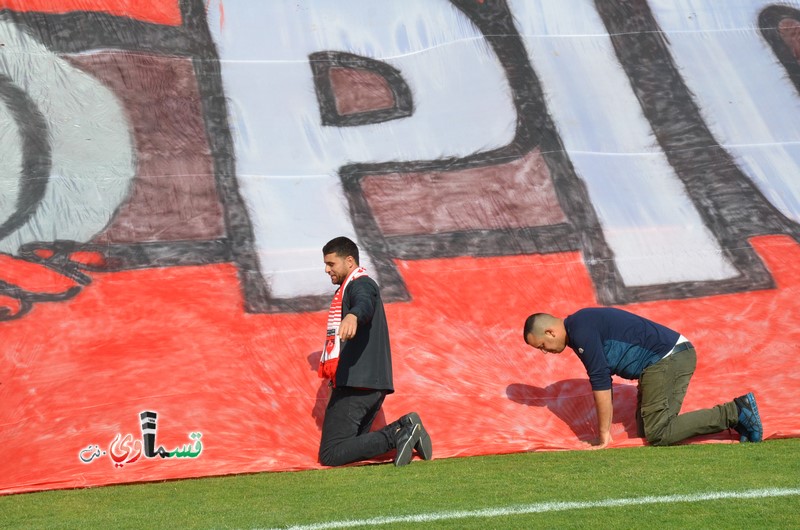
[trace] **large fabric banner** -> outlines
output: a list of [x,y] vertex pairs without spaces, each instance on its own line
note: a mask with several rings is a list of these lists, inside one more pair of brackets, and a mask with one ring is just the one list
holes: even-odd
[[[796,369],[800,303],[800,3],[757,0],[404,0],[377,2],[366,0],[0,0],[0,445],[9,457],[0,462],[0,494],[239,473],[314,468],[328,389],[316,373],[333,286],[324,271],[321,247],[340,234],[359,242],[363,264],[380,285],[389,324],[397,393],[388,396],[375,427],[415,409],[431,434],[436,458],[542,450],[584,449],[596,435],[593,397],[583,364],[568,350],[557,360],[530,349],[522,339],[526,315],[542,310],[563,317],[585,306],[619,306],[682,332],[698,349],[698,365],[682,410],[706,408],[752,390],[756,393],[767,439],[800,436],[800,372]],[[635,424],[636,381],[614,380],[614,447],[642,446]],[[735,443],[739,436],[732,430],[692,441]]]

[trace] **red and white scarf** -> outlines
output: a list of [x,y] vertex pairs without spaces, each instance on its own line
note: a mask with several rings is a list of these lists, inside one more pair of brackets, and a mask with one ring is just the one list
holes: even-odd
[[335,378],[341,346],[340,338],[338,333],[342,318],[342,302],[344,291],[351,281],[362,276],[367,276],[367,270],[363,267],[358,267],[351,272],[336,292],[331,303],[328,316],[326,338],[319,365],[318,373],[321,378],[326,378],[330,379],[333,386],[335,386]]

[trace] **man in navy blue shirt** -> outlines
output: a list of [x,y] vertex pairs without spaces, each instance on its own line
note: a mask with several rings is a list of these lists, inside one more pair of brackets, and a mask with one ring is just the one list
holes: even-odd
[[754,395],[749,393],[712,408],[679,414],[690,380],[696,366],[696,351],[684,336],[662,325],[629,312],[614,308],[584,308],[562,320],[546,313],[536,313],[529,316],[524,325],[524,339],[527,344],[546,353],[559,354],[568,346],[575,352],[586,368],[593,391],[598,419],[599,447],[607,447],[612,441],[610,430],[612,418],[612,374],[639,381],[637,407],[637,421],[641,435],[652,445],[670,445],[696,435],[714,433],[733,427],[740,433],[740,441],[761,442],[763,430]]

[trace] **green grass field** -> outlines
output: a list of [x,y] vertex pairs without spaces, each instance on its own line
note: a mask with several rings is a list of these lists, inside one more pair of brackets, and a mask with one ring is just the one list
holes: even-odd
[[[648,447],[591,451],[545,452],[413,462],[402,469],[387,464],[285,473],[268,473],[62,491],[52,491],[0,497],[0,528],[22,528],[255,529],[308,525],[313,528],[345,528],[375,526],[382,528],[765,528],[800,528],[800,438],[751,444],[701,444],[662,448]],[[414,520],[399,520],[405,516],[421,516]],[[725,498],[708,499],[712,494],[721,494]]]

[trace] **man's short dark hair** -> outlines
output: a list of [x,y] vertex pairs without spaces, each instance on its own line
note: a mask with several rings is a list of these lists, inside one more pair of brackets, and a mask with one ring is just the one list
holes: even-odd
[[346,237],[341,236],[333,239],[326,243],[322,250],[323,255],[334,253],[341,258],[345,258],[349,256],[353,256],[356,265],[359,265],[359,250],[357,246],[353,241]]
[[524,325],[523,336],[523,340],[527,341],[527,336],[532,333],[534,333],[536,321],[537,321],[542,313],[534,313],[529,316],[526,320]]

